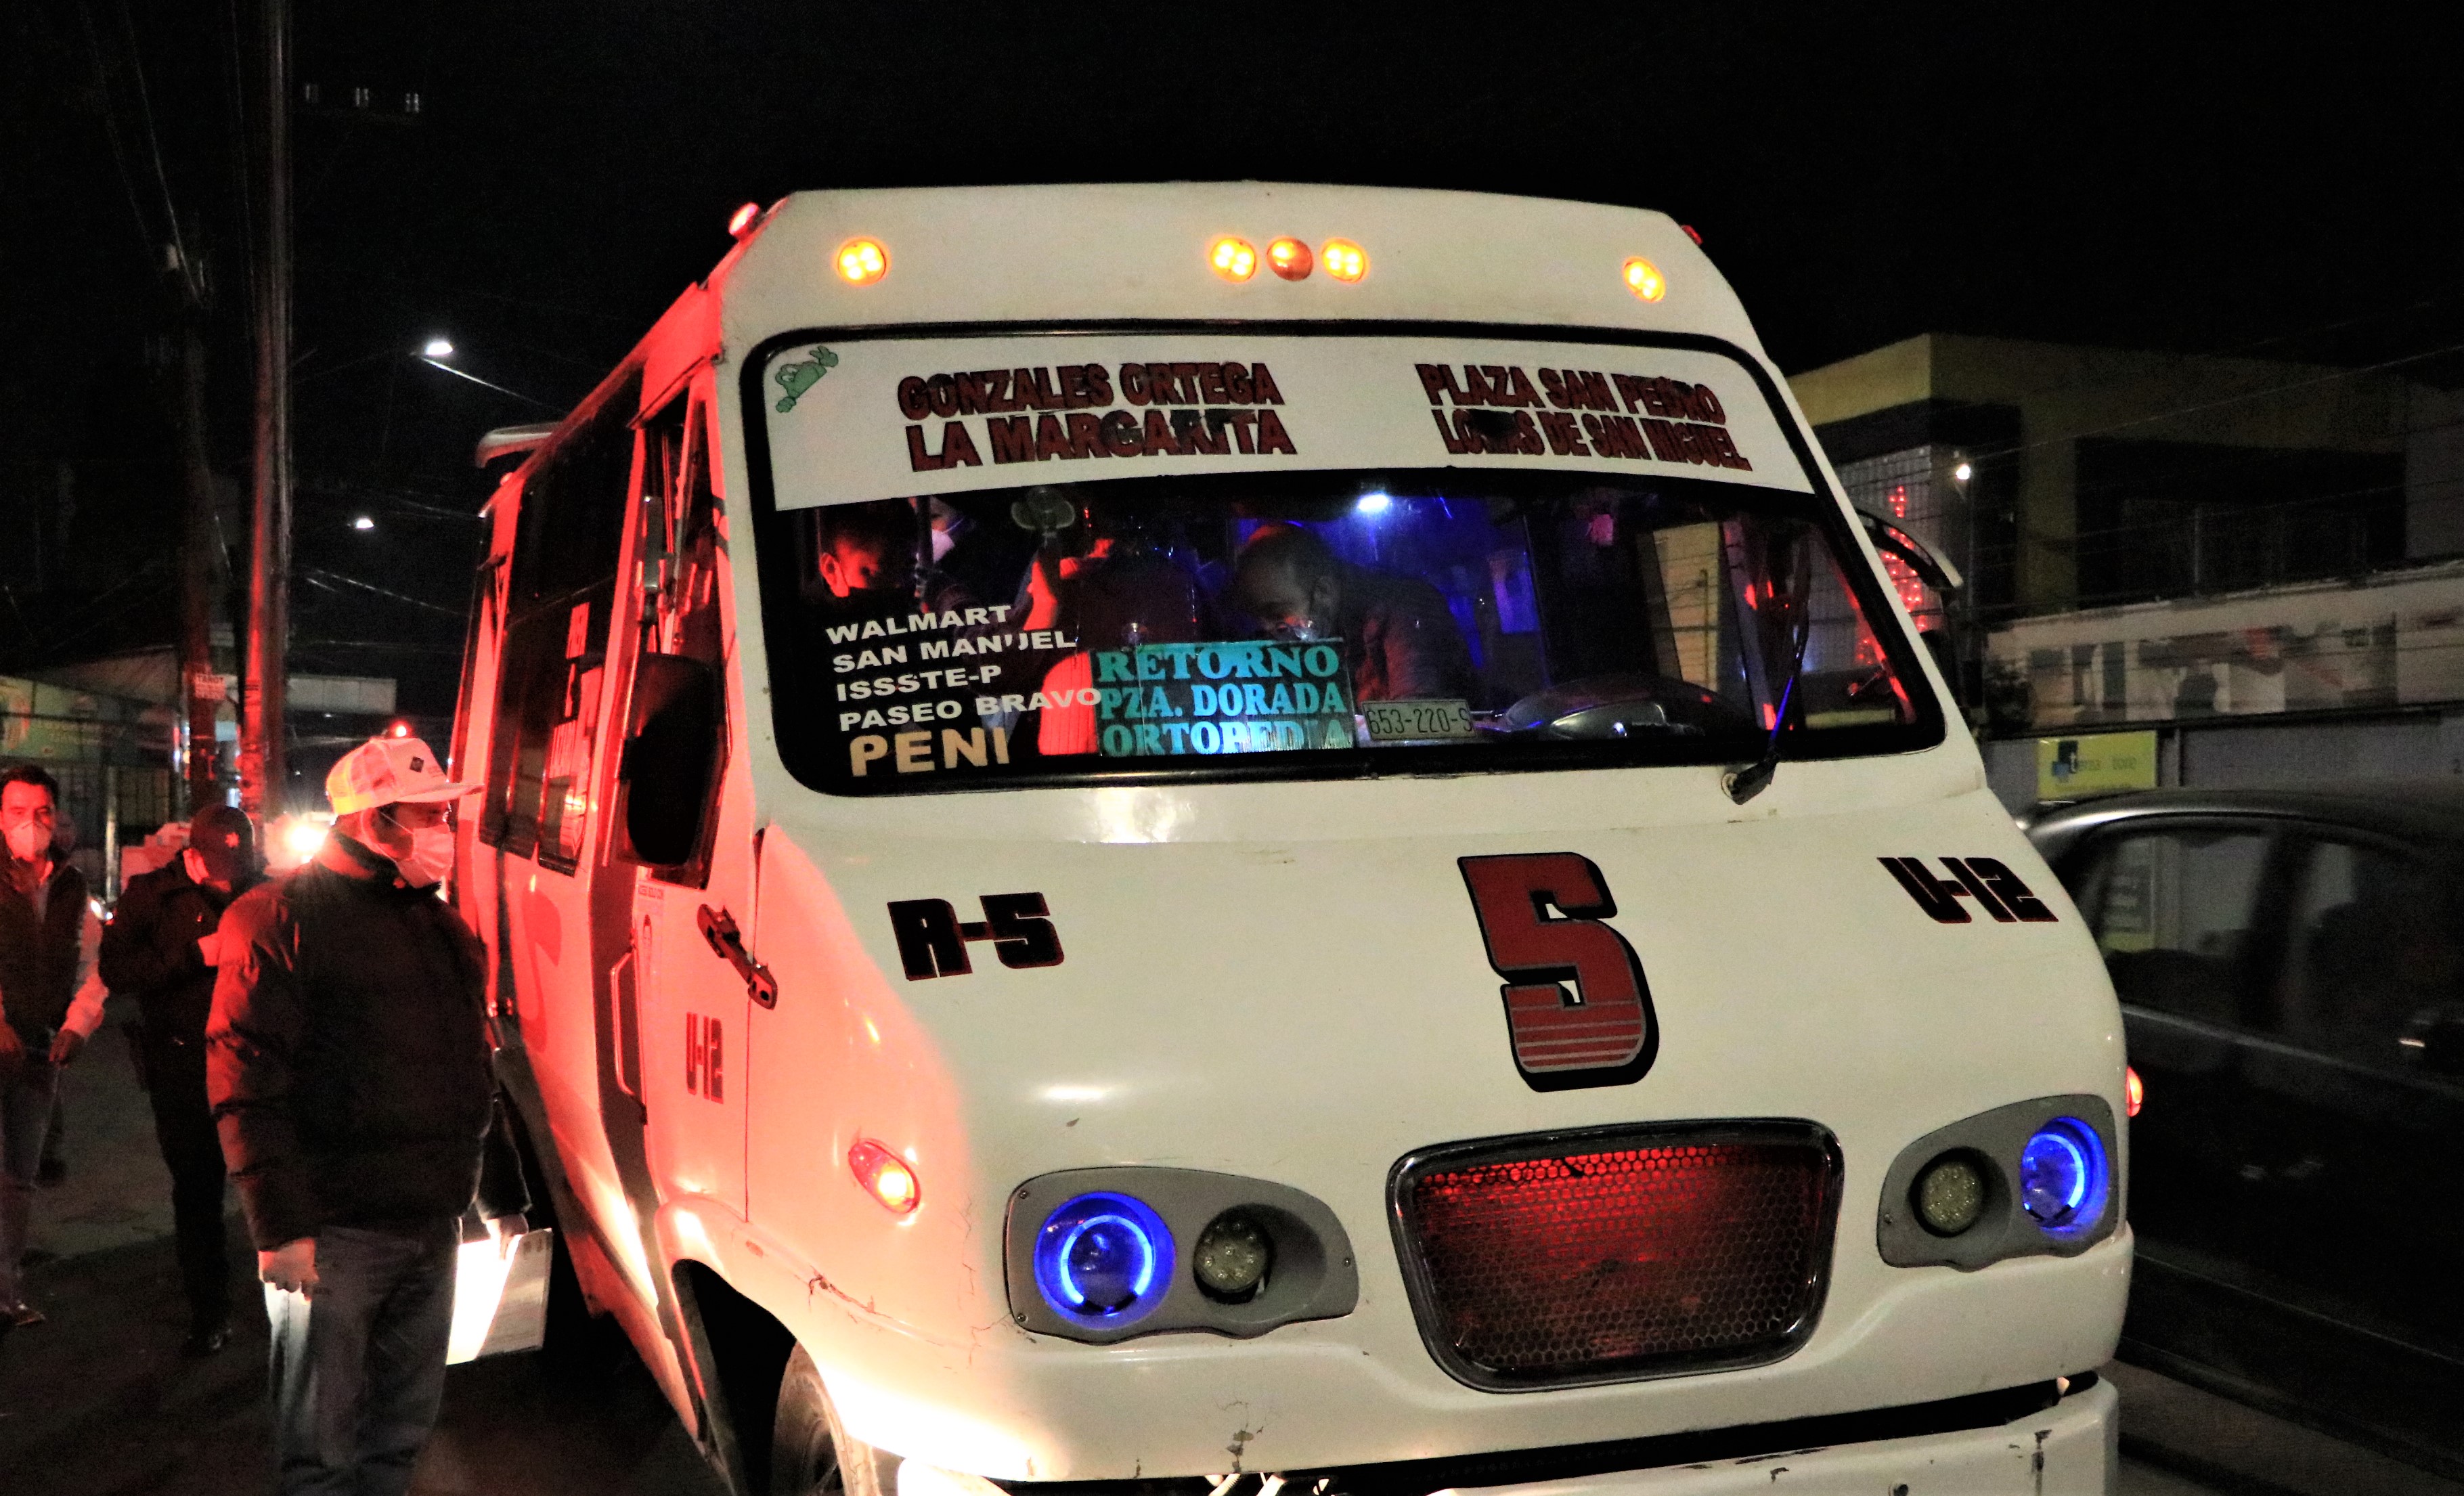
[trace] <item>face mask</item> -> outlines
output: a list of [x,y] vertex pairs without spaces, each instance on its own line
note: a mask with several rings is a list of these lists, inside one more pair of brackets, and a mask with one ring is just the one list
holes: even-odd
[[405,882],[412,888],[429,887],[440,883],[451,870],[454,853],[453,830],[450,823],[412,829],[410,849],[395,859],[398,871]]
[[10,852],[21,861],[33,862],[42,859],[50,849],[52,835],[43,827],[30,821],[11,825],[7,830],[6,840]]
[[1300,620],[1271,625],[1268,631],[1271,636],[1280,642],[1309,642],[1325,638],[1325,632],[1315,620]]

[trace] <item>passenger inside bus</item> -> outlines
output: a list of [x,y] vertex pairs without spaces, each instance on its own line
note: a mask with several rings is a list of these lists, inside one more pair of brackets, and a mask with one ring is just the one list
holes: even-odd
[[814,556],[802,586],[805,601],[820,615],[836,624],[890,616],[892,611],[913,611],[915,526],[913,511],[905,500],[885,503],[849,505],[819,511],[811,531]]
[[1037,557],[1028,576],[1027,629],[1052,628],[1077,643],[1079,649],[1050,667],[1039,687],[1047,699],[1072,701],[1072,705],[1043,710],[1034,742],[1043,756],[1089,754],[1097,750],[1095,708],[1076,701],[1079,691],[1093,684],[1090,650],[1196,642],[1205,636],[1201,627],[1202,603],[1195,578],[1172,557],[1173,538],[1146,511],[1123,510],[1104,513],[1082,512],[1082,521],[1071,528],[1087,547],[1082,555],[1053,555],[1054,544]]
[[1263,525],[1249,537],[1239,554],[1233,587],[1234,600],[1270,635],[1284,641],[1340,640],[1357,700],[1469,699],[1476,692],[1472,660],[1444,595],[1426,582],[1373,570],[1339,560],[1317,535],[1291,523]]

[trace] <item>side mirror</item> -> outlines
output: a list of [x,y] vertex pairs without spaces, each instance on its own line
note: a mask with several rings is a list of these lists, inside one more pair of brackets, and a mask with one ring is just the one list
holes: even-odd
[[1868,511],[1859,510],[1858,515],[1877,551],[1905,562],[1925,584],[1947,599],[1961,592],[1967,583],[1957,568],[1891,520]]
[[721,729],[719,685],[715,671],[699,661],[676,655],[644,654],[637,662],[627,737],[618,770],[624,856],[655,867],[677,867],[693,862],[702,847],[712,780],[719,758]]

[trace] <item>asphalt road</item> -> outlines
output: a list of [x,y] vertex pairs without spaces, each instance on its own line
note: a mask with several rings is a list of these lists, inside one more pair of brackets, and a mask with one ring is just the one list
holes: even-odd
[[[236,1496],[272,1489],[264,1395],[263,1317],[247,1312],[232,1347],[207,1361],[184,1361],[176,1352],[186,1323],[169,1240],[167,1185],[119,1033],[104,1031],[72,1073],[69,1181],[37,1197],[35,1246],[55,1257],[30,1275],[29,1292],[51,1321],[0,1341],[0,1490],[59,1496]],[[415,1496],[724,1496],[623,1336],[604,1323],[541,1353],[493,1358],[450,1371],[443,1419],[417,1472]],[[2125,1456],[2119,1490],[2128,1496],[2464,1496],[2464,1487],[2129,1366],[2106,1368],[2123,1393]],[[234,1262],[251,1262],[235,1218],[231,1221]]]

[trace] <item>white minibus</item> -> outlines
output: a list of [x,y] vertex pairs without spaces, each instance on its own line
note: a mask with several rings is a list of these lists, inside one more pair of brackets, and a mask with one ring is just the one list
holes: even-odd
[[733,1489],[878,1496],[1404,1496],[1483,1485],[1534,1492],[2104,1492],[2115,1462],[2116,1394],[2096,1373],[2115,1347],[2129,1276],[2122,1027],[2090,935],[1993,797],[1940,672],[1739,301],[1685,230],[1659,212],[1471,193],[1243,183],[807,192],[740,217],[737,244],[571,415],[535,444],[494,496],[455,747],[459,776],[487,782],[464,815],[454,899],[491,946],[501,1071],[587,1307],[615,1316]]

